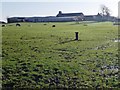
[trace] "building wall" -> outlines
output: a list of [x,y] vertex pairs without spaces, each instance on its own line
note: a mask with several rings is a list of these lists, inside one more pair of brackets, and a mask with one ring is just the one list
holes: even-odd
[[7,18],[7,22],[9,23],[20,22],[24,22],[25,20],[25,18],[15,17],[11,17],[13,18]]
[[21,19],[14,17],[13,18],[9,18],[7,19],[8,23],[12,23],[21,22],[66,22],[75,21],[75,17],[33,17]]
[[88,21],[114,21],[114,17],[112,17],[102,16],[98,14],[99,15],[93,15],[85,16],[81,14],[81,16],[76,15],[78,16],[73,16],[69,17],[71,16],[66,17],[68,16],[62,17],[52,17],[54,16],[46,17],[17,17],[7,18],[8,23],[25,22],[67,22],[76,21],[75,18],[79,17],[80,18],[79,21],[83,21],[81,20]]

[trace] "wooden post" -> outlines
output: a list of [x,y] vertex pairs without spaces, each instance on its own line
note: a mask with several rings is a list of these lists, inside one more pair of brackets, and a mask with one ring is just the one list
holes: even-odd
[[75,40],[78,40],[78,32],[75,32]]

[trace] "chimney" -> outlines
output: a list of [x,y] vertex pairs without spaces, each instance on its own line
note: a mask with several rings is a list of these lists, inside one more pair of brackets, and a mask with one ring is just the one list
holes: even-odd
[[59,14],[62,14],[62,11],[59,11]]

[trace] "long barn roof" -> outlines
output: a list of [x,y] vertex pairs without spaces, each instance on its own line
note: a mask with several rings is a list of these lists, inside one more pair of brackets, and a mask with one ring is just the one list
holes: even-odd
[[57,17],[66,17],[79,16],[84,14],[82,13],[60,13],[62,14],[57,14]]

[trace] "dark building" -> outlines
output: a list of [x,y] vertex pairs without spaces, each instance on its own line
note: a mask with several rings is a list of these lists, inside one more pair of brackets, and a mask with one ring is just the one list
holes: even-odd
[[97,15],[85,15],[84,18],[85,21],[99,21],[97,22],[106,21],[112,21],[112,22],[116,21],[116,17],[104,15],[104,16],[98,13]]
[[26,17],[9,17],[11,18],[7,18],[7,22],[9,23],[20,22],[25,22]]
[[57,17],[51,16],[49,17],[30,17],[25,19],[26,22],[66,22],[73,21],[73,18],[67,17]]
[[59,11],[59,12],[56,17],[74,17],[81,16],[83,19],[84,15],[83,13],[62,13],[62,11]]
[[83,20],[88,21],[102,21],[102,15],[99,14],[99,13],[96,15],[88,15],[84,16],[85,19]]
[[8,23],[21,22],[68,22],[75,21],[76,16],[77,17],[81,18],[78,20],[83,20],[84,16],[84,14],[82,13],[62,13],[60,10],[59,12],[56,16],[42,17],[15,17],[7,18]]
[[56,16],[42,17],[13,17],[7,18],[7,22],[9,23],[24,22],[65,22],[80,21],[115,21],[116,20],[115,17],[107,16],[102,16],[102,15],[98,13],[97,15],[85,15],[82,13],[62,13],[60,10],[59,12]]

